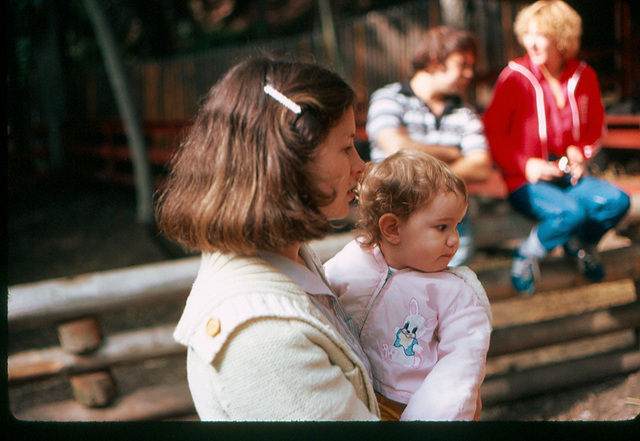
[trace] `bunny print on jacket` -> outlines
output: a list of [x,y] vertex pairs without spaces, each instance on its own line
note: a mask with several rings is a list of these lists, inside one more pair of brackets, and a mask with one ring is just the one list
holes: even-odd
[[395,328],[395,340],[391,346],[385,343],[381,344],[384,359],[392,363],[396,363],[409,368],[418,368],[423,364],[423,359],[420,355],[424,349],[420,344],[418,338],[424,336],[428,329],[433,333],[435,329],[436,319],[435,313],[431,311],[433,315],[429,320],[419,314],[419,308],[417,299],[411,298],[409,305],[409,313],[405,318],[403,326]]

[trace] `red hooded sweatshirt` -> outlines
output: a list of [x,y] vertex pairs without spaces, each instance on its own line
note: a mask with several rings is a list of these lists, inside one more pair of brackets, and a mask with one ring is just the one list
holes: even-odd
[[595,71],[585,63],[574,59],[567,61],[560,78],[560,83],[565,99],[565,105],[561,110],[556,103],[548,83],[537,65],[533,64],[528,55],[510,62],[500,75],[495,86],[492,99],[484,115],[485,130],[493,159],[501,169],[509,192],[513,192],[526,183],[525,166],[528,159],[532,157],[546,159],[565,156],[568,145],[574,145],[580,148],[587,160],[593,157],[599,148],[598,141],[604,132],[604,110]]

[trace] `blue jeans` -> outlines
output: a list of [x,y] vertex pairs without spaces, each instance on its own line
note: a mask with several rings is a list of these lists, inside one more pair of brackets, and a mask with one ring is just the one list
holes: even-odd
[[595,246],[609,229],[613,228],[628,211],[630,204],[630,197],[618,188],[602,180],[585,175],[576,185],[571,185],[568,177],[556,182],[540,182],[533,184],[526,184],[509,195],[509,201],[514,209],[520,213],[539,222],[537,232],[540,243],[548,251],[565,244],[575,236],[584,245]]

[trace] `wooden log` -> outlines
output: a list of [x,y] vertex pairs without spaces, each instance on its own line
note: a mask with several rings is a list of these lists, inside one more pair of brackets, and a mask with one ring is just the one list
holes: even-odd
[[93,408],[104,407],[110,404],[116,396],[116,387],[114,379],[108,371],[100,371],[86,374],[75,375],[70,378],[73,394],[77,402],[86,407]]
[[[49,348],[22,352],[8,357],[8,379],[10,385],[44,378],[65,373],[71,374],[101,369],[169,356],[177,356],[185,353],[185,348],[173,340],[172,335],[174,324],[114,334],[106,337],[103,345],[93,353],[80,356],[71,354],[60,348]],[[640,324],[640,304],[638,302],[587,313],[541,322],[500,328],[493,331],[489,356],[496,356],[579,339],[636,327]]]
[[102,334],[97,319],[91,317],[65,323],[58,326],[58,335],[61,346],[66,351],[77,354],[86,353],[99,347],[102,342]]
[[128,395],[119,397],[109,407],[101,408],[87,408],[75,401],[71,400],[44,405],[18,412],[13,414],[17,419],[27,421],[148,421],[166,419],[173,417],[194,414],[195,410],[188,386],[186,381],[178,384],[156,386],[139,389]]
[[26,351],[8,356],[8,378],[9,384],[14,384],[41,379],[61,374],[72,374],[108,368],[162,357],[179,355],[186,352],[185,347],[175,342],[172,335],[175,325],[168,325],[123,332],[105,337],[103,344],[96,351],[83,355],[71,354],[59,347]]
[[69,320],[86,315],[86,311],[95,311],[106,312],[134,306],[141,306],[186,297],[197,274],[200,261],[198,256],[178,260],[94,273],[68,278],[55,279],[9,287],[8,312],[7,317],[9,330],[40,327],[63,320]]
[[631,373],[640,369],[640,351],[634,348],[633,350],[603,354],[530,369],[524,371],[486,378],[481,388],[481,394],[484,407],[506,402],[514,401],[541,394],[546,394],[615,376]]
[[[83,275],[71,278],[62,278],[9,287],[8,312],[7,317],[10,330],[38,327],[83,316],[87,310],[98,310],[103,312],[175,299],[186,296],[198,271],[199,257],[192,257],[179,260]],[[481,248],[502,243],[506,240],[526,235],[531,225],[526,219],[510,211],[496,214],[481,216],[476,221],[477,246]],[[353,232],[333,234],[311,244],[323,262],[331,257],[355,236]],[[508,274],[501,268],[486,272],[480,279],[490,285],[493,298],[505,298],[512,295]],[[537,285],[537,290],[561,289],[583,283],[567,263],[559,263],[571,277],[553,277],[559,271],[552,271]],[[615,277],[612,273],[625,273],[634,272],[630,268],[638,255],[629,249],[621,252],[623,263],[619,272],[614,264],[622,260],[615,257],[615,252],[604,260],[616,260],[610,264],[604,262],[609,274],[608,281],[630,276]],[[623,227],[640,223],[640,192],[632,196],[631,210],[621,223]],[[545,261],[542,266],[556,265],[556,261]],[[561,285],[553,286],[558,281]]]
[[[70,278],[61,278],[26,284],[16,285],[9,287],[8,311],[7,317],[10,331],[38,327],[85,315],[87,310],[106,312],[135,306],[146,305],[186,297],[197,274],[200,261],[200,257],[191,257],[183,259],[114,270],[93,273]],[[325,260],[332,256],[354,237],[352,232],[333,234],[320,241],[313,241],[311,245],[321,258]]]
[[[31,327],[37,327],[83,316],[87,310],[104,312],[176,299],[187,295],[199,269],[199,257],[193,257],[179,260],[90,274],[68,279],[63,278],[9,287],[8,311],[7,318],[10,331]],[[566,259],[549,259],[541,262],[542,278],[537,284],[537,292],[569,288],[589,283],[575,269],[574,264]],[[602,256],[607,272],[606,280],[635,279],[640,278],[640,249],[636,244],[629,247],[602,252]],[[478,276],[492,300],[508,298],[514,295],[511,285],[508,265],[478,272]],[[337,236],[332,236],[317,245],[327,246],[320,253],[326,258],[339,250],[352,237],[350,232]]]
[[496,329],[492,332],[490,348],[488,353],[489,357],[518,352],[550,345],[568,342],[582,338],[591,337],[620,330],[640,328],[640,303],[636,302],[629,304],[617,306],[606,309],[544,321],[519,325]]
[[[503,376],[486,379],[481,389],[483,404],[486,407],[535,395],[568,388],[614,376],[631,372],[640,369],[640,351],[627,352],[601,355]],[[130,394],[117,398],[111,406],[99,409],[85,408],[73,400],[49,404],[14,413],[17,419],[25,421],[144,421],[170,419],[183,415],[193,415],[194,408],[187,384],[185,383],[156,386],[139,389]]]
[[608,130],[606,136],[602,139],[602,143],[605,149],[606,148],[627,149],[634,150],[640,149],[640,130],[632,128],[613,128]]

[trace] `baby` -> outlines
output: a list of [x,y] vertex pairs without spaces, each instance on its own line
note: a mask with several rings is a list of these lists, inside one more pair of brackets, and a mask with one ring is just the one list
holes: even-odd
[[384,419],[419,420],[477,420],[481,409],[479,390],[485,374],[485,362],[490,339],[492,317],[487,296],[475,274],[467,267],[448,268],[449,262],[456,252],[459,244],[457,226],[467,212],[468,200],[465,183],[442,162],[425,153],[407,150],[401,150],[366,171],[359,189],[361,217],[357,238],[325,264],[326,275],[354,323],[356,333],[372,365],[373,380]]

